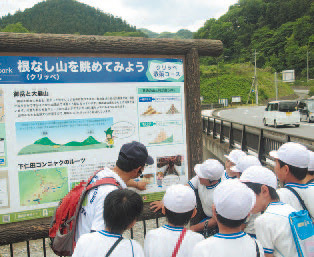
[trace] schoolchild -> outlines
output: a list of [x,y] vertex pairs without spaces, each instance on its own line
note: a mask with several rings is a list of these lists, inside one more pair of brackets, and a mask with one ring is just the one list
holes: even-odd
[[[128,186],[136,186],[137,182],[133,180],[141,175],[144,170],[146,164],[153,164],[154,161],[152,157],[148,155],[147,148],[139,142],[134,141],[123,145],[122,145],[116,162],[116,166],[112,169],[106,167],[95,175],[93,182],[106,177],[112,177],[119,183],[122,188],[126,188]],[[77,241],[81,235],[95,231],[102,230],[105,226],[103,217],[104,199],[110,192],[117,189],[117,187],[112,185],[101,185],[89,191],[80,210],[77,225],[76,235],[75,237]]]
[[[270,152],[270,155],[275,158],[275,172],[280,182],[284,184],[283,188],[278,189],[278,194],[282,202],[289,204],[298,211],[304,209],[301,203],[303,201],[308,211],[313,220],[314,214],[314,184],[305,184],[303,181],[306,176],[308,171],[308,167],[310,159],[309,152],[306,147],[300,144],[292,142],[283,144],[277,151]],[[299,200],[296,194],[298,194],[302,201]]]
[[276,191],[277,185],[277,179],[274,173],[265,167],[257,166],[251,166],[243,172],[239,180],[244,183],[256,193],[256,203],[252,210],[252,213],[256,213],[263,212],[260,216],[256,218],[255,223],[256,237],[261,243],[264,249],[265,256],[270,257],[274,256],[275,257],[298,257],[295,244],[290,226],[288,215],[296,210],[288,204],[279,201],[279,197]]
[[[196,243],[197,243],[204,239],[203,236],[190,230],[186,230],[185,226],[187,225],[190,220],[196,213],[196,199],[194,191],[189,187],[182,185],[175,185],[168,187],[163,199],[164,206],[162,209],[163,214],[167,217],[168,224],[156,229],[148,231],[144,243],[144,251],[146,257],[159,257],[172,256],[176,248],[177,257],[191,256],[192,250]],[[178,245],[180,241],[182,243]]]
[[136,222],[143,209],[143,202],[141,197],[135,192],[128,189],[114,190],[108,194],[104,201],[103,216],[106,226],[103,230],[82,235],[78,241],[72,257],[90,257],[103,256],[118,257],[125,256],[144,257],[143,249],[136,241],[122,238],[122,233],[126,230],[132,228]]
[[195,165],[194,170],[196,174],[187,184],[194,190],[198,190],[198,193],[203,210],[206,216],[201,222],[190,227],[191,230],[196,231],[203,231],[205,224],[211,229],[217,226],[216,220],[212,218],[213,216],[212,210],[213,198],[214,191],[221,181],[222,176],[224,171],[224,166],[217,160],[213,159],[209,159],[204,162],[200,164]]
[[[214,230],[217,225],[216,221],[212,217],[212,213],[213,193],[215,188],[221,181],[221,176],[223,175],[224,169],[223,165],[217,160],[209,159],[201,164],[196,164],[194,168],[196,175],[188,182],[187,186],[191,187],[193,190],[198,191],[198,195],[205,215],[201,221],[201,222],[190,227],[191,230],[196,231],[204,231],[205,222],[210,230]],[[162,201],[156,201],[151,204],[151,209],[155,212],[161,209],[163,205]]]
[[252,166],[262,166],[262,165],[258,158],[254,156],[250,155],[245,155],[247,156],[240,157],[238,161],[235,165],[230,168],[233,172],[237,173],[236,176],[237,178],[241,178],[240,177],[243,172],[243,171]]
[[[243,172],[243,171],[252,166],[262,166],[262,165],[258,158],[254,156],[250,155],[245,155],[247,156],[240,157],[236,165],[231,167],[231,170],[235,173],[237,178],[239,178]],[[249,215],[243,226],[243,231],[255,238],[256,237],[255,232],[254,223],[255,219],[261,214],[257,213],[259,214],[253,214]]]
[[310,159],[308,166],[308,171],[307,175],[304,180],[303,182],[309,184],[314,184],[314,153],[313,151],[309,151],[309,155]]
[[225,155],[226,159],[225,164],[225,168],[224,173],[222,177],[222,181],[228,179],[230,179],[237,178],[237,174],[231,170],[231,167],[235,166],[239,159],[245,156],[246,156],[246,154],[245,152],[241,150],[235,149],[230,152],[229,155]]
[[217,221],[220,232],[197,244],[194,249],[192,256],[203,257],[249,257],[264,256],[262,245],[258,241],[241,231],[241,226],[249,214],[255,203],[255,195],[253,191],[237,180],[226,180],[216,187],[214,194],[214,198],[213,213],[214,217]]

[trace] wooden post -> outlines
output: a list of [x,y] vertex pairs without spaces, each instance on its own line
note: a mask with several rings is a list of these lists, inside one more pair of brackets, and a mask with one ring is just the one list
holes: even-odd
[[185,95],[186,107],[187,123],[188,142],[189,170],[189,177],[191,178],[193,174],[193,168],[196,164],[201,162],[203,153],[202,148],[201,110],[200,95],[200,72],[198,51],[193,47],[187,54],[185,60],[185,76],[185,88],[186,90]]

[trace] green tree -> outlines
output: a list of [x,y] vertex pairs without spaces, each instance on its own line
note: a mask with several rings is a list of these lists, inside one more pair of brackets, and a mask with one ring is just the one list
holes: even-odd
[[113,36],[130,37],[149,37],[146,34],[140,31],[132,32],[128,32],[122,31],[120,32],[107,32],[103,35],[106,36]]
[[6,32],[23,33],[30,33],[30,31],[23,26],[22,23],[18,22],[19,23],[12,24],[8,24],[4,29],[0,30],[2,32]]

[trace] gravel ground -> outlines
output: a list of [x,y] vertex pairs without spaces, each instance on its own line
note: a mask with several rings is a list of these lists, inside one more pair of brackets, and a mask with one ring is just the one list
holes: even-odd
[[[44,257],[43,248],[43,238],[38,240],[34,240],[29,242],[30,248],[30,257]],[[134,239],[137,240],[143,247],[144,239],[144,229],[143,222],[141,221],[136,223],[133,229],[134,233]],[[13,245],[14,257],[23,257],[27,256],[27,246],[26,242],[21,242],[23,243],[18,243]],[[10,249],[9,245],[5,246],[0,246],[0,257],[10,257]],[[146,221],[146,227],[147,231],[156,228],[156,219]],[[57,257],[52,251],[49,246],[49,239],[45,239],[46,245],[46,249],[47,257]],[[159,226],[166,224],[165,218],[159,218]],[[130,231],[126,231],[122,236],[126,238],[131,238]]]

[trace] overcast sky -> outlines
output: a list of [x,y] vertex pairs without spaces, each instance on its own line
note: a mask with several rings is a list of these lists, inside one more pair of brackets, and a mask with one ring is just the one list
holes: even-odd
[[[235,4],[239,0],[78,0],[79,2],[84,3],[116,16],[120,17],[128,22],[129,24],[134,25],[138,28],[145,28],[159,33],[164,31],[175,32],[181,29],[188,29],[192,31],[195,31],[204,25],[205,21],[211,18],[218,18],[228,11],[228,6]],[[37,3],[44,0],[0,0],[0,17],[9,14],[7,13],[13,14],[18,10],[22,11],[33,6]]]

